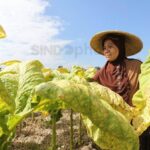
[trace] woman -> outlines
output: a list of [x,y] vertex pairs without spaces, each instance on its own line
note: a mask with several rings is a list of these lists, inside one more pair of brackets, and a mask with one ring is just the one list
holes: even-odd
[[[127,56],[130,56],[137,53],[142,49],[143,45],[141,40],[136,36],[132,34],[126,32],[118,31],[106,31],[97,34],[93,37],[90,44],[93,49],[100,54],[104,55],[107,60],[107,61],[103,68],[100,69],[96,74],[93,79],[98,82],[98,83],[107,87],[114,91],[123,97],[124,100],[131,106],[132,106],[132,99],[133,95],[138,89],[138,76],[140,72],[140,66],[142,62],[140,60],[127,58]],[[140,137],[140,150],[150,150],[150,134],[148,137],[148,130],[143,133]],[[147,147],[144,146],[147,145]]]

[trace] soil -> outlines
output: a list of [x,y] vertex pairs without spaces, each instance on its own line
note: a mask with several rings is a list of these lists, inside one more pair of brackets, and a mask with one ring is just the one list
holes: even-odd
[[[17,127],[16,134],[13,140],[12,144],[9,148],[9,150],[49,150],[51,143],[52,128],[50,124],[49,123],[50,118],[49,116],[45,117],[38,113],[34,114],[34,117],[29,117],[26,119]],[[81,130],[81,141],[80,143],[79,136],[80,113],[73,113],[73,150],[97,150],[99,149],[92,141],[87,135],[85,127],[84,127],[82,123]],[[63,115],[56,125],[57,141],[57,150],[70,150],[70,110],[63,110],[62,113]]]

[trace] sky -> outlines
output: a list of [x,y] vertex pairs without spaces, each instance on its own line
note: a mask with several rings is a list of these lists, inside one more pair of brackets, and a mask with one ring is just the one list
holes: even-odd
[[46,67],[55,68],[58,66],[70,67],[74,65],[79,65],[85,68],[92,66],[103,66],[107,60],[104,57],[98,54],[91,49],[89,44],[92,37],[95,33],[107,30],[120,30],[132,33],[140,37],[143,42],[143,48],[141,52],[131,57],[144,61],[149,53],[150,45],[149,39],[150,31],[150,20],[149,18],[150,14],[149,10],[150,6],[150,1],[148,0],[111,0],[73,0],[75,1],[67,0],[0,0],[0,23],[6,31],[7,37],[4,39],[0,39],[0,54],[1,62],[14,59],[25,61],[23,60],[39,59]]

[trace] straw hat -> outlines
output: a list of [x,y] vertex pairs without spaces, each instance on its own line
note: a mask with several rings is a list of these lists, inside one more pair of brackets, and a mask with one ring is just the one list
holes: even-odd
[[90,44],[92,48],[93,49],[98,53],[103,55],[102,41],[108,34],[112,34],[122,36],[125,38],[125,44],[126,52],[126,56],[130,56],[137,53],[142,49],[143,45],[143,44],[140,38],[130,33],[116,30],[111,30],[113,31],[109,30],[111,31],[105,31],[95,34],[92,38],[90,42]]
[[0,24],[0,38],[2,38],[6,37],[6,34],[2,26]]

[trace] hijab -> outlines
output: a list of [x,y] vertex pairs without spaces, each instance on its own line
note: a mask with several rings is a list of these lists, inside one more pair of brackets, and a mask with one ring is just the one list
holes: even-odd
[[102,44],[103,47],[105,42],[105,41],[109,39],[110,40],[117,46],[119,50],[119,54],[117,58],[113,61],[107,61],[105,65],[100,71],[99,81],[100,83],[101,84],[109,88],[120,95],[121,96],[122,96],[125,101],[130,105],[132,105],[129,99],[130,85],[126,69],[125,59],[128,59],[126,58],[125,49],[125,41],[124,37],[122,37],[118,35],[108,35],[103,39]]

